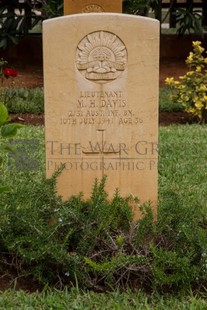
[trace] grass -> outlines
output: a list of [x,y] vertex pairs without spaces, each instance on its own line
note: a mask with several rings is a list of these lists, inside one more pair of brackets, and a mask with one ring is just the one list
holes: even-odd
[[[166,127],[161,127],[159,134],[159,213],[166,209],[170,218],[172,212],[183,214],[183,209],[186,209],[186,216],[190,216],[199,211],[206,215],[207,201],[206,203],[207,191],[207,169],[206,171],[207,149],[206,145],[207,137],[207,127],[198,125],[186,125],[180,126],[173,125]],[[14,148],[20,146],[20,156],[24,153],[26,148],[33,162],[39,163],[34,170],[30,169],[23,170],[19,170],[20,167],[18,161],[16,166],[8,166],[7,157],[4,158],[4,168],[2,176],[5,184],[9,184],[13,189],[13,196],[15,200],[15,204],[21,208],[31,206],[31,197],[34,187],[41,183],[45,173],[45,162],[44,127],[25,126],[19,131],[17,139],[18,143],[13,145]],[[34,147],[28,142],[32,140],[36,143]],[[24,149],[21,149],[22,145],[21,142],[23,139]],[[14,161],[18,160],[15,154]],[[90,297],[87,295],[86,299]],[[113,309],[120,309],[118,307]],[[80,298],[84,298],[82,295]]]
[[75,309],[82,310],[107,310],[105,309],[116,310],[128,309],[131,310],[170,310],[174,309],[181,310],[204,310],[207,308],[206,301],[206,294],[201,297],[195,296],[191,293],[187,296],[183,296],[181,295],[176,297],[170,296],[165,296],[165,297],[158,295],[148,296],[140,291],[133,292],[129,291],[122,293],[118,291],[115,291],[111,293],[101,294],[90,292],[81,292],[77,289],[73,288],[69,293],[67,290],[61,291],[51,290],[41,293],[26,294],[25,292],[21,291],[16,292],[12,290],[0,293],[0,308],[6,310],[17,309],[26,310],[31,309],[45,310],[49,309],[54,310],[71,310]]
[[[207,196],[207,126],[193,125],[185,125],[179,126],[173,125],[166,127],[160,127],[159,138],[159,190],[160,204],[165,203],[165,196],[167,191],[174,193],[179,196],[183,203],[193,208],[196,205],[202,205],[206,206],[205,200]],[[17,171],[15,166],[7,167],[7,160],[5,157],[5,171],[3,175],[5,180],[21,190],[23,183],[26,187],[31,186],[28,182],[28,177],[38,180],[45,175],[45,161],[44,154],[45,150],[44,141],[44,126],[35,127],[31,126],[26,126],[20,129],[17,138],[17,145],[12,146],[20,149],[20,156],[25,152],[29,152],[33,161],[40,165],[29,171]],[[34,147],[31,145],[30,140],[34,140]],[[17,164],[17,169],[20,167]]]
[[[189,216],[189,212],[194,215],[201,209],[206,213],[207,204],[206,200],[207,194],[207,126],[193,125],[186,125],[180,126],[172,125],[167,127],[161,127],[159,134],[159,212],[170,209],[179,214],[181,207],[186,209],[186,217]],[[105,294],[98,294],[91,292],[80,292],[77,288],[71,291],[66,291],[46,290],[42,293],[37,293],[29,295],[23,292],[8,291],[0,293],[0,308],[5,309],[104,309],[157,309],[162,310],[175,309],[207,309],[206,300],[206,293],[201,297],[191,295],[185,296],[180,295],[176,296],[147,295],[139,291],[133,293],[129,291],[124,293],[116,292]],[[18,170],[19,166],[15,167],[11,166],[8,168],[7,158],[5,156],[3,175],[4,182],[9,184],[13,189],[13,196],[17,198],[22,207],[30,204],[30,198],[33,190],[34,184],[40,182],[45,173],[44,144],[44,127],[25,126],[19,131],[17,139],[25,139],[25,141],[33,139],[40,142],[35,148],[31,148],[31,144],[24,143],[25,148],[23,152],[27,150],[31,156],[32,160],[38,162],[39,166],[37,169],[25,171]]]
[[196,208],[207,207],[206,199],[207,195],[207,126],[192,125],[178,126],[173,125],[165,128],[160,128],[159,147],[159,180],[160,202],[160,207],[168,201],[166,195],[175,196],[182,204],[194,209]]

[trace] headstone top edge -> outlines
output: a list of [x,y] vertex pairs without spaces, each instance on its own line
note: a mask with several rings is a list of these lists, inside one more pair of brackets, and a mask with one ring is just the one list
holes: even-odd
[[103,13],[83,13],[67,15],[59,17],[52,18],[47,20],[43,21],[43,24],[48,24],[53,22],[56,21],[56,22],[66,20],[70,20],[79,18],[83,19],[86,18],[90,18],[96,17],[97,19],[97,14],[99,18],[110,17],[110,16],[126,18],[134,19],[134,20],[136,19],[148,21],[152,23],[159,24],[160,24],[159,20],[156,20],[158,19],[148,17],[128,14],[118,13],[109,12],[105,13],[105,12]]

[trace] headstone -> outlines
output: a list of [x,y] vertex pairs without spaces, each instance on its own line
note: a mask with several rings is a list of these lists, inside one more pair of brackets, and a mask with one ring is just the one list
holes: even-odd
[[122,0],[92,0],[94,1],[88,0],[64,0],[64,15],[67,15],[81,13],[99,13],[108,12],[121,13],[122,11]]
[[[46,155],[47,177],[51,177],[61,164],[65,163],[65,169],[58,178],[58,193],[65,199],[83,191],[85,199],[89,198],[95,178],[101,179],[103,175],[107,175],[106,189],[111,198],[114,194],[115,189],[119,188],[122,197],[131,194],[139,197],[141,202],[152,201],[156,213],[158,176],[157,172],[158,114],[159,38],[159,22],[153,19],[122,14],[107,13],[99,15],[94,13],[67,16],[45,21],[43,27],[44,66],[45,115],[46,137]],[[136,210],[135,218],[139,216]]]

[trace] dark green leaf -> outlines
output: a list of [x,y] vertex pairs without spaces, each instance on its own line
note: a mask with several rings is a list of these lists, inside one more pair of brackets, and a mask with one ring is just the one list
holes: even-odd
[[22,127],[22,125],[18,124],[8,124],[4,126],[1,129],[1,131],[2,137],[7,138],[14,137],[16,135],[18,128]]
[[7,109],[2,102],[1,104],[0,102],[0,126],[1,126],[7,122],[8,120],[9,122],[9,118]]

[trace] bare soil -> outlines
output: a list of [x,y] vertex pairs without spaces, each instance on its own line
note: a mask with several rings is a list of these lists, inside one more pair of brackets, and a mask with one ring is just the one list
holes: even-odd
[[159,81],[160,87],[164,86],[165,84],[165,79],[168,77],[173,77],[176,79],[180,78],[178,77],[185,74],[187,70],[187,67],[185,63],[185,60],[183,59],[175,58],[177,59],[172,58],[174,59],[162,59],[160,62],[160,72]]
[[22,88],[26,87],[31,88],[42,87],[43,85],[43,70],[41,65],[30,65],[26,64],[20,65],[19,64],[14,66],[17,71],[17,77],[15,78],[11,78],[5,79],[3,86],[6,87],[12,86],[15,87],[22,87]]
[[20,290],[22,290],[28,293],[40,292],[42,290],[42,286],[37,283],[33,278],[24,276],[20,276],[16,275],[15,271],[7,271],[6,273],[2,272],[1,274],[0,272],[0,291],[5,291],[9,289]]

